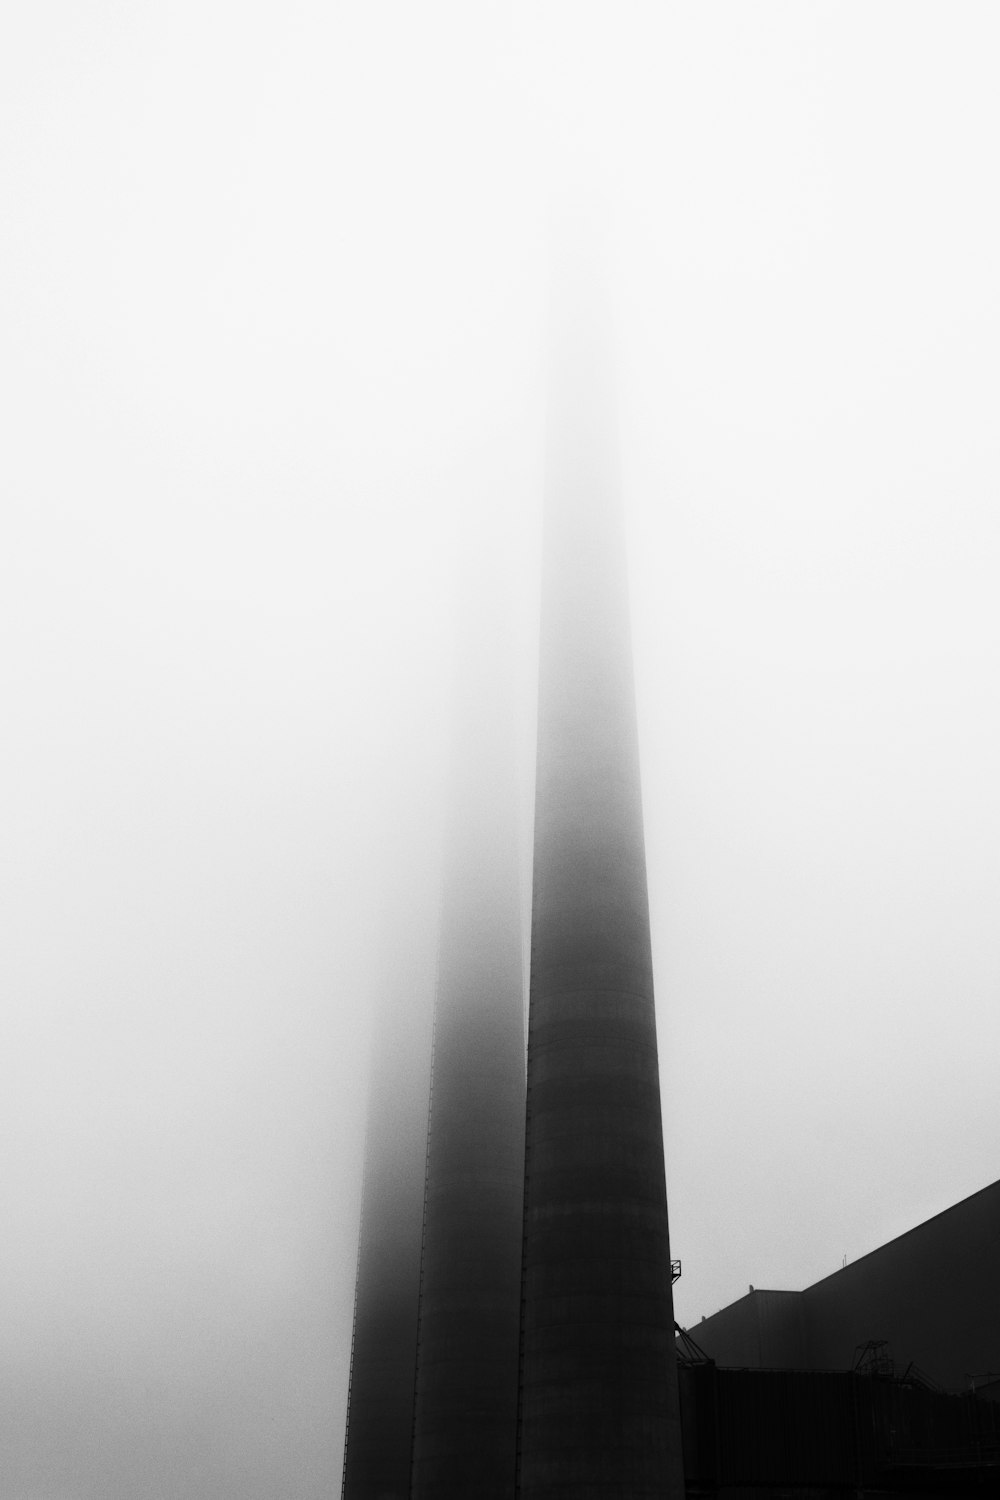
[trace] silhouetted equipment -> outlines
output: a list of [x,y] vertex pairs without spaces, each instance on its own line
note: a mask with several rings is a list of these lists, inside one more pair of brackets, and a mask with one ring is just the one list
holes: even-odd
[[903,1384],[919,1386],[924,1389],[932,1391],[941,1392],[941,1387],[917,1365],[915,1361],[911,1361],[899,1378]]
[[856,1348],[853,1368],[856,1372],[873,1376],[892,1377],[894,1373],[894,1362],[890,1354],[888,1341],[883,1339],[867,1341]]
[[691,1364],[712,1363],[706,1353],[688,1332],[675,1323],[675,1331],[677,1339],[677,1359],[679,1364],[687,1365]]

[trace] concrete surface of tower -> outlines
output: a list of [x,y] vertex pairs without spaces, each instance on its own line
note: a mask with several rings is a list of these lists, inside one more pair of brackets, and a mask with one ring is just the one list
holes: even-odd
[[510,586],[497,575],[498,557],[481,543],[472,556],[461,622],[453,762],[449,783],[451,816],[446,838],[425,1193],[412,1477],[412,1500],[510,1500],[514,1486],[524,1130],[524,952],[518,828],[510,611],[502,601]]
[[377,1013],[373,1020],[372,1056],[342,1491],[344,1500],[408,1500],[410,1476],[427,1107],[434,952],[433,917],[437,902],[406,888],[387,903],[386,930],[393,933],[379,964]]
[[557,268],[546,484],[532,917],[517,1483],[519,1500],[645,1500],[679,1500],[683,1493],[669,1243],[631,642],[607,324],[600,307],[600,283],[576,244]]

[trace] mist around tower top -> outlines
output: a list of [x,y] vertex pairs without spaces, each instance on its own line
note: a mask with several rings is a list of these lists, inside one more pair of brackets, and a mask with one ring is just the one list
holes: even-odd
[[[1,1490],[25,1500],[320,1500],[340,1473],[372,1034],[376,1016],[431,994],[455,681],[472,640],[465,610],[497,583],[514,593],[514,723],[530,830],[540,521],[545,484],[553,287],[583,276],[584,246],[600,245],[602,292],[580,298],[614,357],[578,359],[601,419],[571,425],[571,452],[613,451],[625,520],[667,1166],[678,1320],[691,1325],[754,1286],[803,1288],[995,1179],[1000,795],[997,455],[1000,211],[994,192],[999,18],[990,4],[535,5],[180,3],[159,9],[50,2],[6,17],[0,67],[5,537],[0,559],[5,1040],[0,1111],[9,1230],[0,1249],[10,1427]],[[556,253],[560,192],[599,222]]]

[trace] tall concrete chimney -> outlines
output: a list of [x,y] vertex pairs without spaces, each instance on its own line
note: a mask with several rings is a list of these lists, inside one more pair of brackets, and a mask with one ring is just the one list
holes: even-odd
[[511,1500],[514,1487],[524,1132],[524,956],[509,629],[488,579],[493,563],[473,569],[458,676],[454,765],[450,784],[452,812],[446,843],[425,1189],[412,1482],[412,1500]]
[[344,1500],[408,1500],[409,1494],[423,1198],[422,1188],[428,1102],[433,962],[433,904],[410,890],[405,901],[392,903],[385,929],[393,935],[382,962],[381,1005],[374,1025],[342,1493]]
[[529,1025],[517,1489],[520,1500],[683,1500],[671,1277],[638,750],[625,559],[608,351],[595,310],[593,278],[571,263],[559,268],[563,305],[556,309],[544,541]]

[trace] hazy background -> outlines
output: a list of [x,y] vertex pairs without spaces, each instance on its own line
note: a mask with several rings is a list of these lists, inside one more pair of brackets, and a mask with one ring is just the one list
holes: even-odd
[[541,467],[549,205],[567,178],[601,196],[615,268],[623,468],[628,505],[673,1249],[685,1261],[677,1314],[690,1323],[755,1286],[803,1287],[998,1176],[1000,485],[999,13],[991,3],[588,4],[38,3],[8,9],[0,51],[2,406],[3,1091],[4,1496],[16,1500],[328,1497],[340,1484],[370,1015],[389,993],[403,1004],[434,903],[458,558],[499,525],[524,551],[519,597],[530,602]]

